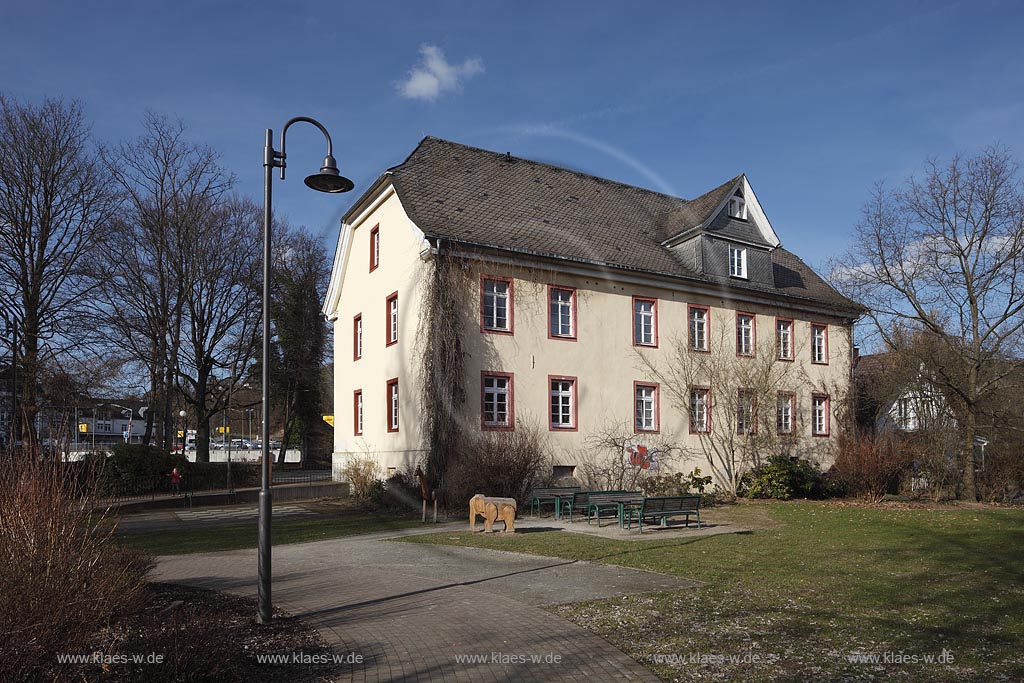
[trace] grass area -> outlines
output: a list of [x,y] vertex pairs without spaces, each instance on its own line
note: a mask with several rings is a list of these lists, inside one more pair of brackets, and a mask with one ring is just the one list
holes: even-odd
[[[168,555],[255,548],[257,544],[257,527],[255,523],[245,525],[197,527],[164,531],[124,534],[117,537],[117,543],[122,546],[134,548],[156,555]],[[352,535],[405,528],[420,525],[419,518],[366,513],[348,513],[321,517],[287,520],[275,520],[272,527],[272,541],[275,546],[280,545],[322,540]]]
[[[830,503],[794,502],[732,506],[708,510],[707,521],[727,522],[753,529],[751,533],[692,538],[676,537],[641,542],[607,539],[558,531],[495,535],[442,533],[408,538],[402,541],[482,547],[615,564],[688,577],[706,582],[701,588],[641,595],[554,608],[559,614],[604,636],[665,680],[742,681],[1011,681],[1024,680],[1024,510],[1000,508],[933,509],[859,506]],[[859,655],[881,658],[877,663],[850,661]]]

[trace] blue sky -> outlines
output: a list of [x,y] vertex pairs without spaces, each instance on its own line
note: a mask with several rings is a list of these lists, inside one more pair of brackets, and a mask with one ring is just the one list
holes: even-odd
[[232,2],[64,2],[3,0],[0,24],[0,91],[28,101],[54,95],[81,100],[100,140],[111,143],[138,135],[147,109],[182,118],[194,140],[214,147],[238,180],[237,191],[261,200],[263,132],[297,115],[315,116],[331,130],[341,171],[356,182],[356,192],[336,197],[307,191],[300,180],[323,159],[323,140],[311,126],[289,130],[289,180],[275,182],[275,209],[295,224],[306,226],[334,250],[340,216],[382,170],[403,160],[425,134],[556,164],[690,198],[744,170],[785,246],[819,269],[829,256],[843,249],[876,180],[902,180],[932,155],[942,158],[1001,142],[1019,157],[1024,154],[1024,66],[1020,48],[1024,4],[1012,2],[628,2]]

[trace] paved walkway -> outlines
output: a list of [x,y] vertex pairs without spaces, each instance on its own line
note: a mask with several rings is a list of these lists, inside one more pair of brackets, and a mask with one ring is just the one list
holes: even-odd
[[[317,628],[338,654],[357,653],[364,663],[351,666],[338,681],[368,682],[387,681],[559,682],[656,681],[654,675],[600,637],[541,608],[548,605],[659,590],[677,589],[696,585],[680,578],[606,565],[478,549],[390,542],[383,539],[405,534],[465,529],[463,522],[401,533],[392,532],[274,548],[274,604]],[[245,551],[159,557],[153,580],[178,582],[252,596],[256,593],[256,552]]]

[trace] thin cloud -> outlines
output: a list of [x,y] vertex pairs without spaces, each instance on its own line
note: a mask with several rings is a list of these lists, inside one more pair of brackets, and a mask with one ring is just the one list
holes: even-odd
[[461,89],[463,81],[484,72],[483,61],[478,58],[467,59],[461,64],[453,64],[448,62],[442,50],[434,45],[426,44],[420,47],[421,62],[411,70],[406,78],[396,86],[401,97],[431,101],[436,100],[441,94]]

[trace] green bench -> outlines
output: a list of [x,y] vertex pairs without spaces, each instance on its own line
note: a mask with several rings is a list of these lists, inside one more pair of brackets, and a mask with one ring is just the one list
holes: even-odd
[[550,504],[554,506],[554,512],[557,519],[559,515],[560,502],[562,498],[567,498],[574,495],[574,493],[580,490],[580,486],[571,486],[569,487],[557,487],[537,488],[532,491],[530,495],[530,513],[533,517],[535,508],[538,515],[541,513],[543,505]]
[[670,517],[685,516],[685,524],[688,528],[691,514],[696,517],[697,528],[701,528],[701,524],[699,508],[701,499],[699,495],[648,497],[643,499],[641,505],[632,509],[626,510],[626,523],[627,529],[631,529],[631,525],[634,519],[638,522],[641,534],[646,520],[649,525],[656,523],[663,527],[667,526],[667,521]]
[[564,519],[567,512],[572,523],[574,513],[587,514],[589,506],[589,498],[591,494],[612,493],[628,494],[628,491],[593,490],[593,491],[576,491],[571,499],[562,499],[562,508],[560,512],[560,517]]
[[588,525],[594,518],[599,528],[601,524],[601,514],[614,513],[621,525],[622,520],[619,516],[620,511],[623,507],[643,500],[643,493],[639,491],[602,491],[600,492],[591,492],[588,497],[587,506],[587,517]]

